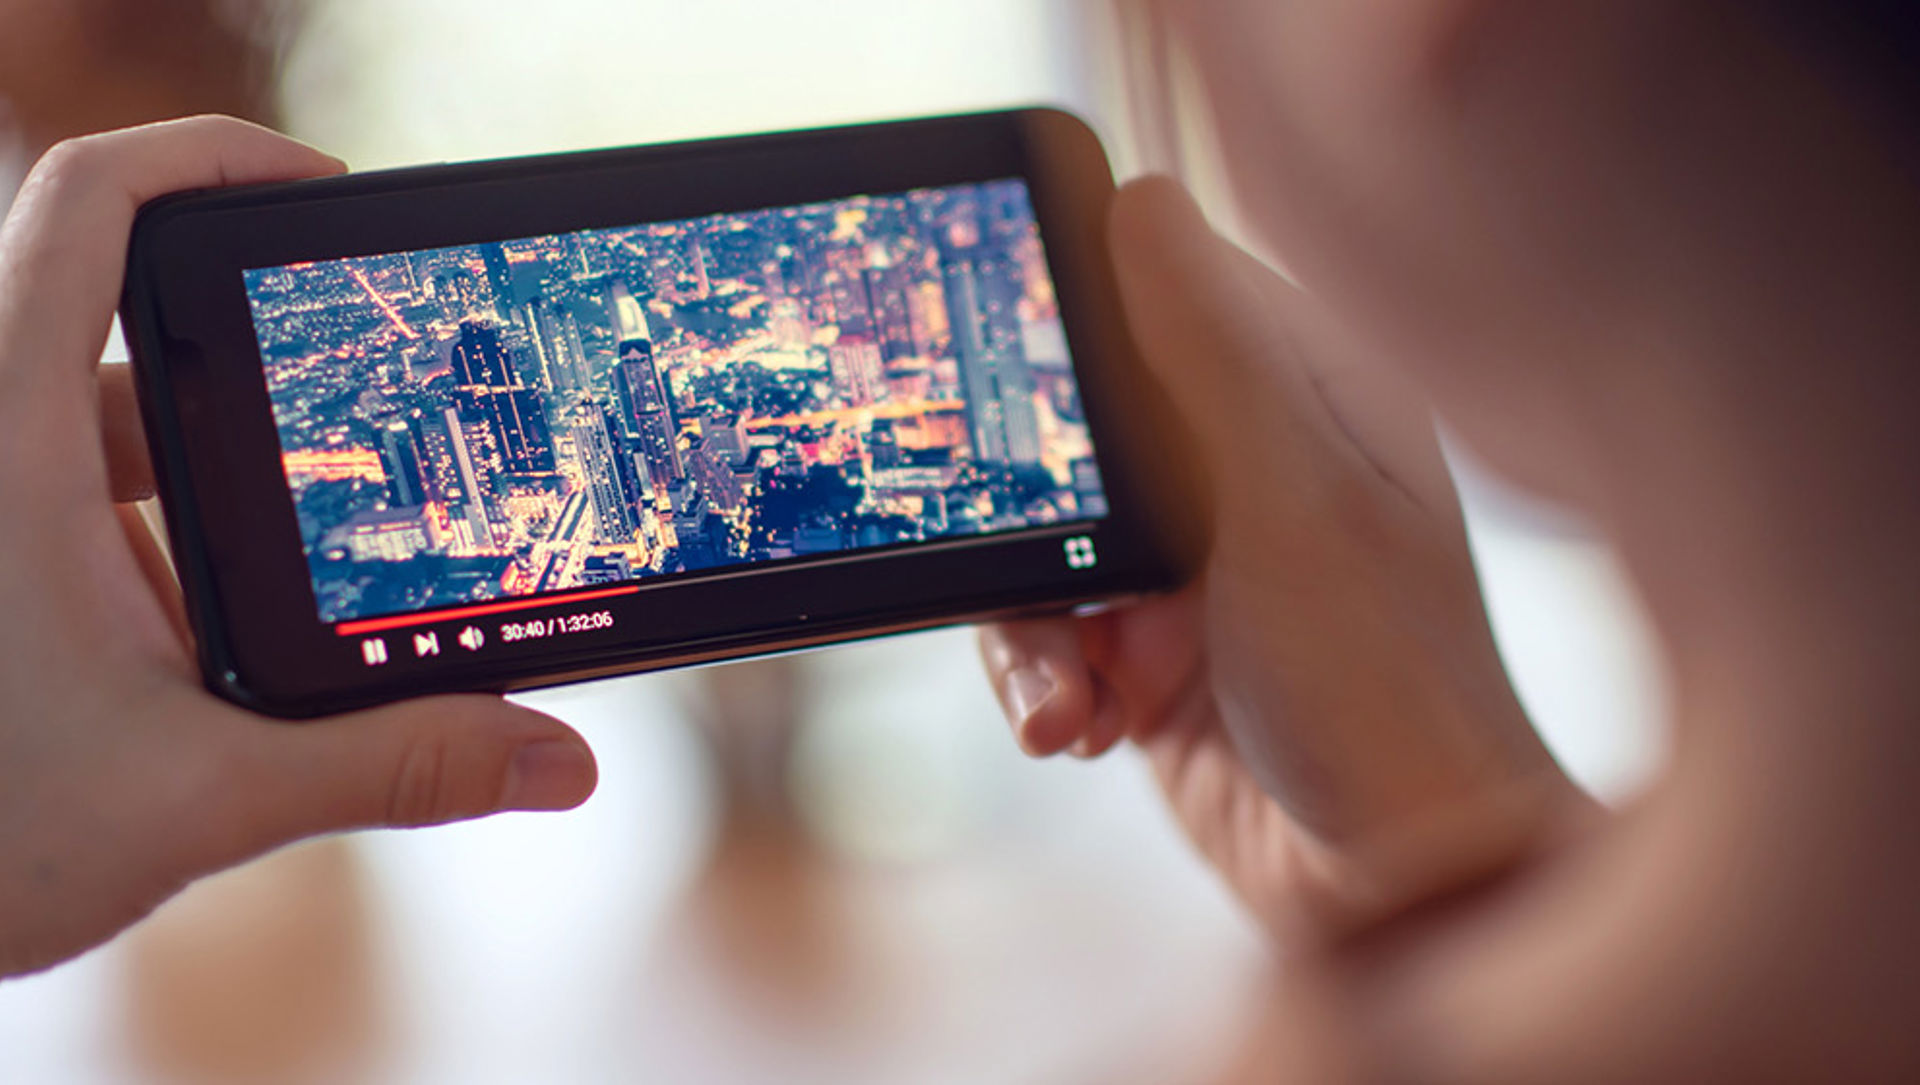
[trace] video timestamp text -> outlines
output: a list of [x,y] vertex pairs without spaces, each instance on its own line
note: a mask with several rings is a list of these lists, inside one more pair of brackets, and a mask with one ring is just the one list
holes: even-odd
[[601,631],[613,628],[615,623],[613,614],[609,611],[592,612],[504,624],[499,628],[502,643],[515,643]]

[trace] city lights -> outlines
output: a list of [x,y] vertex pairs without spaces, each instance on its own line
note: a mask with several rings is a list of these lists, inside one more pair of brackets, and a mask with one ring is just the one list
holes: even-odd
[[673,222],[248,271],[246,284],[320,617],[330,623],[833,553],[1097,520],[1107,508],[1042,242],[1025,184],[1013,180]]

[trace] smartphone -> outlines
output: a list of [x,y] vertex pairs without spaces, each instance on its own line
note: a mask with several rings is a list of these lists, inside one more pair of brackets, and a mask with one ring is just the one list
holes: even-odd
[[208,687],[256,711],[299,719],[435,692],[514,690],[1106,601],[1166,589],[1180,581],[1199,521],[1175,466],[1184,447],[1130,344],[1104,239],[1113,175],[1094,133],[1067,113],[1040,109],[412,170],[166,196],[141,210],[133,233],[123,313],[174,555]]

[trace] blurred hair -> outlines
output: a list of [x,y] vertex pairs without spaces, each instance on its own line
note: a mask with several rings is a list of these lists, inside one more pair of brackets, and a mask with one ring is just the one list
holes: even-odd
[[278,68],[307,7],[308,0],[0,0],[0,98],[7,99],[15,124],[30,145],[45,146],[68,136],[195,113],[219,112],[270,124],[276,121]]
[[1920,5],[1913,0],[1768,0],[1757,6],[1782,18],[1795,38],[1810,46],[1833,74],[1852,84],[1869,90],[1899,111],[1905,124],[1920,138]]

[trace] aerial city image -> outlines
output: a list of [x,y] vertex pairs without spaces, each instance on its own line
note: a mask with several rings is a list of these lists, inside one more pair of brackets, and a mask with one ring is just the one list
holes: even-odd
[[648,225],[247,271],[246,286],[321,621],[334,623],[749,564],[1093,520],[1107,507],[1041,236],[1024,182],[1004,181]]

